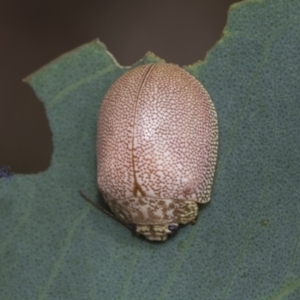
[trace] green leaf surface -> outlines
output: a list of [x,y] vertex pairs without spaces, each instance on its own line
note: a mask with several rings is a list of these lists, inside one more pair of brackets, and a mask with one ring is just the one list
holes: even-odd
[[[256,0],[241,2],[231,7],[227,24],[222,38],[208,54],[205,61],[185,68],[200,80],[208,90],[215,104],[219,119],[220,135],[220,148],[212,201],[201,210],[197,225],[183,227],[176,236],[163,243],[152,243],[134,236],[118,223],[98,211],[79,196],[78,189],[82,190],[93,200],[102,201],[97,190],[95,140],[98,110],[103,96],[113,82],[128,69],[118,65],[100,42],[93,41],[59,58],[28,78],[30,84],[45,107],[53,135],[54,150],[49,170],[33,175],[13,175],[11,179],[0,178],[0,299],[81,299],[239,299],[300,299],[300,83],[300,0]],[[137,64],[160,60],[151,53]]]

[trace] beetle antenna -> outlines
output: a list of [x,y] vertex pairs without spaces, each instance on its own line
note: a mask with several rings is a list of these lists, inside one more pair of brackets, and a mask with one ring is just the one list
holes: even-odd
[[80,190],[79,189],[79,194],[88,202],[98,209],[102,212],[109,216],[120,223],[126,227],[131,231],[136,234],[135,229],[133,228],[122,220],[118,218],[113,214],[97,203],[91,200]]

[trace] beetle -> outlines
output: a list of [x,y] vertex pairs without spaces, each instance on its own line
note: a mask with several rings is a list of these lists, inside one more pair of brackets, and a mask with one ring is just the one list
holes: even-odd
[[100,207],[83,196],[88,201],[138,234],[144,235],[148,240],[157,241],[165,241],[169,235],[177,231],[179,224],[195,223],[198,213],[198,203],[207,203],[210,199],[217,158],[218,146],[218,124],[216,111],[213,103],[208,93],[201,83],[188,72],[176,65],[161,62],[142,65],[128,71],[113,84],[106,94],[100,107],[97,134],[97,181],[99,189],[113,214]]

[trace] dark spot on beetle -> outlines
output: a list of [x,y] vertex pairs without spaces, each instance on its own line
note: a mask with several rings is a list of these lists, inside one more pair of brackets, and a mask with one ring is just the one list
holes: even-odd
[[178,230],[178,226],[174,224],[169,224],[168,227],[169,230],[173,233],[177,231]]
[[139,205],[143,206],[147,204],[142,198],[141,199],[140,197],[138,201]]
[[174,209],[175,207],[174,203],[170,203],[169,205],[169,209]]

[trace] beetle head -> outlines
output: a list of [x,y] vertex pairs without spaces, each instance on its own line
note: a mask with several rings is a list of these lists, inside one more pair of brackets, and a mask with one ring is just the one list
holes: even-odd
[[144,235],[148,240],[155,241],[165,241],[169,235],[176,233],[179,227],[178,228],[178,223],[171,223],[169,224],[149,225],[136,225],[136,233]]

